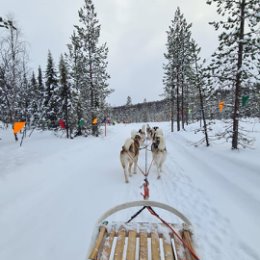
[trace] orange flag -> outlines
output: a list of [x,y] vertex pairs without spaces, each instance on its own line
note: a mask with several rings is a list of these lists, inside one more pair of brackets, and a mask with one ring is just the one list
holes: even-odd
[[221,113],[224,107],[224,101],[220,101],[222,102],[219,102],[219,109]]
[[16,134],[23,129],[26,123],[27,122],[15,122],[13,126],[13,133]]

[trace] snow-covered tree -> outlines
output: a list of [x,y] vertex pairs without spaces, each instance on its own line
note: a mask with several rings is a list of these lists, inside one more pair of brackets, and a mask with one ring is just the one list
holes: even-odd
[[182,128],[184,128],[184,123],[185,119],[184,110],[188,110],[187,107],[187,103],[185,106],[185,95],[187,96],[188,91],[187,76],[190,70],[191,58],[190,59],[191,34],[190,29],[192,25],[188,24],[186,20],[178,7],[175,13],[174,20],[172,20],[167,33],[167,45],[166,43],[167,50],[164,55],[167,61],[167,62],[164,66],[164,75],[163,82],[165,86],[164,91],[165,89],[166,96],[170,101],[171,105],[172,117],[173,117],[174,100],[176,99],[176,106],[177,130],[180,131],[180,121],[182,118]]
[[132,105],[132,98],[129,96],[127,96],[126,106],[128,106]]
[[206,85],[205,83],[206,75],[204,74],[203,63],[200,62],[200,56],[199,58],[200,50],[201,50],[195,42],[193,39],[191,42],[191,52],[192,56],[191,57],[194,69],[191,71],[193,72],[189,74],[189,83],[193,85],[197,88],[198,92],[199,100],[199,110],[201,114],[201,117],[203,121],[203,132],[205,136],[205,141],[207,146],[209,146],[208,129],[206,121],[205,100],[205,91],[207,90],[205,86]]
[[45,79],[44,100],[43,107],[44,113],[42,119],[45,126],[47,123],[47,126],[53,128],[57,126],[57,121],[58,105],[57,100],[59,99],[57,85],[58,87],[58,81],[57,74],[52,56],[51,52],[49,51],[48,50],[47,66],[45,74]]
[[42,74],[42,70],[40,66],[38,68],[37,83],[41,97],[40,95],[40,99],[44,98],[43,97],[44,89],[43,77]]
[[69,79],[68,66],[65,61],[63,57],[63,55],[61,55],[59,65],[59,89],[60,95],[59,104],[59,110],[60,108],[59,115],[65,120],[66,132],[67,137],[68,139],[71,135],[72,128],[74,127],[73,124],[73,106],[71,89],[71,85]]
[[105,101],[106,97],[112,92],[108,87],[107,81],[109,77],[107,70],[107,59],[108,49],[106,44],[99,44],[100,31],[100,27],[92,0],[85,0],[84,5],[78,12],[80,25],[75,25],[77,37],[77,43],[80,50],[80,63],[79,65],[81,69],[83,78],[80,88],[82,99],[84,103],[84,110],[90,112],[88,117],[92,118],[94,114],[96,115],[100,113],[106,106]]
[[211,67],[213,76],[217,79],[222,88],[227,87],[233,91],[233,118],[232,141],[232,149],[237,149],[239,142],[239,125],[241,94],[241,88],[257,80],[257,76],[259,81],[260,61],[260,7],[259,0],[207,0],[207,4],[217,3],[217,13],[224,18],[220,21],[211,22],[215,29],[221,31],[219,38],[219,45],[218,50],[214,53]]
[[7,123],[12,123],[17,120],[20,120],[22,116],[23,104],[20,99],[20,95],[24,84],[24,67],[27,67],[24,63],[24,59],[26,55],[26,47],[24,43],[21,38],[21,32],[17,25],[15,28],[14,25],[13,19],[11,19],[6,22],[4,27],[6,28],[0,43],[0,91],[1,97],[0,96],[1,105],[1,115],[2,119]]
[[29,111],[31,116],[32,122],[32,124],[34,124],[38,121],[39,117],[38,113],[40,108],[41,101],[40,97],[41,93],[40,93],[37,81],[35,75],[35,74],[33,71],[30,81],[30,88],[32,92],[31,95],[31,100],[29,108]]
[[87,94],[85,98],[84,99],[84,94],[86,94],[84,91],[85,86],[84,77],[84,63],[85,59],[83,53],[83,51],[79,37],[77,36],[75,32],[74,31],[71,37],[71,43],[67,45],[68,47],[68,53],[65,53],[65,57],[67,61],[68,71],[71,81],[71,85],[72,85],[74,89],[74,93],[73,95],[75,104],[74,105],[76,110],[77,122],[82,118],[87,116],[84,112],[84,110],[86,110],[86,106],[87,108],[86,102],[83,101],[87,99]]

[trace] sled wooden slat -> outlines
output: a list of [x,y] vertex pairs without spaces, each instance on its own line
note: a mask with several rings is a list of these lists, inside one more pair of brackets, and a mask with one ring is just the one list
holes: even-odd
[[101,244],[106,233],[107,232],[106,227],[102,226],[101,226],[99,230],[99,233],[94,247],[89,257],[89,259],[95,260],[96,259],[97,259],[98,254]]
[[[176,250],[177,260],[186,260],[185,253],[184,255],[185,250],[183,245],[181,241],[178,239],[176,235],[172,235],[172,237]],[[181,234],[178,232],[177,232],[180,237],[181,237]]]
[[105,243],[104,241],[104,246],[100,257],[96,258],[99,260],[100,259],[106,259],[108,260],[110,256],[112,249],[113,242],[115,237],[115,233],[116,233],[114,229],[112,229],[110,233],[106,238]]
[[174,256],[172,248],[171,241],[170,237],[166,237],[166,239],[164,236],[163,240],[163,244],[164,252],[165,260],[174,260]]
[[[182,237],[183,239],[193,251],[194,251],[192,243],[191,234],[192,233],[188,230],[186,230],[184,229],[182,233]],[[186,257],[187,260],[195,260],[195,259],[189,251],[190,250],[185,249],[185,253]]]
[[118,231],[118,236],[115,250],[114,259],[115,260],[122,260],[123,258],[124,245],[125,245],[126,230],[124,228],[120,228],[119,233]]
[[127,251],[127,255],[126,259],[129,260],[135,260],[136,248],[136,242],[137,232],[134,230],[130,230],[128,234],[128,242]]
[[146,232],[142,231],[140,233],[140,241],[139,258],[141,260],[148,260],[148,239],[147,241],[148,236]]
[[[111,259],[116,260],[121,260],[125,259],[130,260],[159,260],[163,259],[168,260],[195,260],[191,253],[184,246],[180,239],[162,224],[158,223],[134,223],[134,225],[118,223],[116,222],[107,227],[101,226],[94,245],[94,246],[88,259],[95,260],[107,260]],[[174,229],[192,249],[192,238],[191,233],[187,227],[172,225]]]
[[157,232],[153,231],[152,230],[151,237],[151,244],[152,256],[152,260],[158,260],[162,259],[160,257],[160,247],[159,236]]

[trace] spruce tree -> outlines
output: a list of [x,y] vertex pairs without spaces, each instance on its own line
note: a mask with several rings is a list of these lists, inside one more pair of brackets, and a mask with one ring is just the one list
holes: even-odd
[[40,66],[38,68],[37,83],[39,91],[39,99],[41,100],[43,99],[44,89],[44,85],[43,81],[42,70]]
[[106,107],[105,100],[106,98],[111,92],[110,88],[109,90],[107,81],[109,77],[107,70],[107,59],[108,49],[105,44],[99,45],[100,27],[92,0],[85,0],[84,5],[78,12],[80,25],[75,25],[76,31],[78,38],[80,47],[82,51],[81,63],[81,67],[83,74],[83,80],[81,88],[81,92],[82,98],[84,102],[84,110],[90,111],[89,116],[91,119],[94,115],[98,115]]
[[132,105],[132,98],[129,96],[127,97],[126,106],[128,106]]
[[[180,129],[180,121],[182,118],[182,128],[184,128],[184,110],[187,109],[187,104],[185,107],[185,93],[187,93],[187,86],[188,88],[187,79],[187,75],[191,63],[190,59],[191,31],[190,33],[191,24],[188,24],[186,20],[178,7],[175,13],[174,20],[172,21],[168,31],[167,32],[167,51],[164,55],[167,61],[164,65],[164,69],[165,73],[164,75],[163,82],[165,86],[164,91],[165,89],[166,97],[170,99],[171,108],[172,112],[171,113],[173,119],[173,110],[174,106],[173,103],[176,99],[176,107],[177,131],[181,130]],[[172,132],[173,130],[173,120],[172,122]]]
[[53,128],[57,127],[57,123],[58,117],[57,119],[58,107],[57,101],[58,99],[58,93],[57,89],[58,81],[57,74],[52,56],[51,52],[49,50],[48,53],[47,66],[45,74],[45,79],[44,102],[44,114],[43,118],[48,127],[49,128]]
[[31,116],[32,116],[32,124],[34,124],[34,126],[39,119],[38,113],[40,106],[40,93],[37,81],[35,75],[35,74],[33,71],[30,82],[30,87],[32,91],[32,95],[31,96],[32,98],[30,104],[30,108],[29,108]]
[[[83,54],[83,50],[81,44],[80,39],[77,34],[76,36],[75,30],[71,37],[71,43],[67,45],[68,49],[68,53],[65,53],[65,57],[67,61],[68,71],[71,81],[71,85],[73,86],[74,90],[73,94],[74,104],[76,111],[76,116],[77,116],[76,120],[78,123],[80,119],[85,117],[88,116],[84,112],[84,107],[86,108],[87,107],[83,97],[84,97],[84,88],[85,88],[84,73],[85,69],[84,64],[85,59]],[[88,96],[86,95],[85,95],[86,98]]]
[[59,86],[60,100],[59,98],[60,107],[59,116],[60,114],[62,119],[63,117],[65,121],[66,131],[67,138],[71,137],[73,126],[73,113],[72,108],[73,104],[72,103],[71,86],[69,81],[68,66],[65,61],[63,57],[63,55],[61,55],[59,65],[59,82],[60,88]]

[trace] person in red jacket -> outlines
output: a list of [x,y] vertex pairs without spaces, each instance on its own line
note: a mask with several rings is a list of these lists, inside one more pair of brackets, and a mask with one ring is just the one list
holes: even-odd
[[66,122],[62,119],[59,120],[59,127],[60,125],[61,129],[65,129],[66,128],[65,123]]

